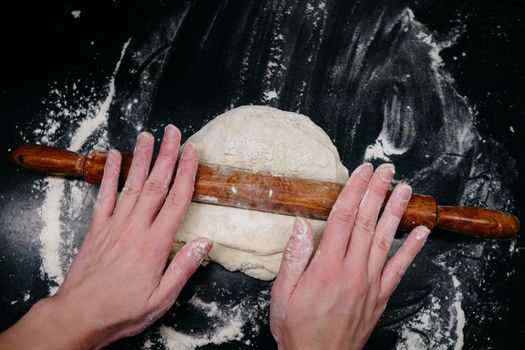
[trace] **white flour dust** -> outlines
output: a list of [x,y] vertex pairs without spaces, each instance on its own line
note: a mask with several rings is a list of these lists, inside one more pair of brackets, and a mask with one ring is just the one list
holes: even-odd
[[454,301],[442,300],[440,296],[430,295],[430,303],[421,310],[408,322],[402,326],[399,340],[396,346],[396,350],[447,349],[461,350],[464,345],[464,338],[463,329],[465,325],[465,314],[462,308],[462,300],[463,296],[460,287],[460,283],[456,276],[451,274],[453,290],[449,297]]
[[[289,42],[296,39],[291,37],[287,27],[291,10],[286,2],[282,2],[275,11],[274,25],[272,31],[271,45],[269,51],[270,55],[265,68],[264,78],[261,82],[263,89],[261,98],[261,102],[270,105],[276,104],[279,100],[282,87],[280,83],[281,79],[287,75],[290,64],[291,50]],[[307,62],[312,62],[318,59],[320,44],[327,16],[326,4],[325,1],[306,1],[306,6],[303,14],[311,24],[313,29],[320,29],[320,36],[316,39],[312,34],[308,40],[316,40],[318,44],[308,52]],[[303,99],[308,86],[308,81],[302,81],[299,90],[295,93],[299,99]],[[247,60],[245,59],[242,64],[246,64]],[[247,50],[248,55],[251,50]]]
[[[451,349],[458,350],[463,348],[465,344],[464,328],[466,327],[466,317],[463,305],[471,305],[473,297],[462,285],[476,278],[481,270],[479,257],[484,256],[483,247],[481,243],[473,248],[474,252],[468,247],[448,251],[434,257],[431,262],[439,273],[432,277],[431,283],[434,287],[424,300],[427,300],[417,312],[406,319],[399,330],[399,337],[395,349],[400,350],[440,349],[445,350]],[[459,254],[469,255],[474,263],[464,261],[460,263],[454,262],[452,257]]]
[[244,324],[240,314],[237,309],[237,313],[231,318],[227,320],[223,320],[224,324],[216,327],[209,333],[202,335],[198,335],[194,336],[175,331],[175,330],[167,326],[163,325],[160,328],[160,334],[164,339],[168,349],[185,350],[194,349],[198,347],[210,344],[220,344],[234,340],[242,340],[244,336],[242,332],[242,328]]
[[62,283],[64,276],[61,264],[61,256],[60,252],[62,225],[60,218],[62,193],[64,192],[64,180],[60,178],[50,177],[46,179],[47,183],[47,187],[44,201],[41,208],[42,228],[40,233],[42,264],[41,269],[43,276],[47,275],[48,279],[58,284],[50,287],[50,295],[54,294],[58,290],[58,285]]
[[[208,325],[205,332],[193,331],[182,331],[163,324],[159,327],[158,331],[148,337],[142,348],[147,349],[158,347],[162,345],[168,350],[192,350],[207,345],[217,345],[234,341],[241,342],[246,345],[250,345],[253,337],[257,335],[260,330],[260,324],[267,322],[267,311],[269,303],[269,291],[263,291],[258,297],[250,296],[236,304],[232,302],[224,304],[220,301],[206,302],[196,294],[192,297],[188,304],[193,309],[192,313],[202,315],[204,324]],[[160,335],[160,345],[156,343],[158,335]]]
[[14,300],[13,300],[9,303],[12,305],[18,304],[16,303],[21,302],[25,303],[27,302],[31,299],[31,295],[30,291],[23,291],[21,295],[21,298]]
[[[380,160],[387,162],[391,162],[391,156],[399,156],[410,150],[412,145],[407,134],[406,140],[397,141],[404,146],[398,146],[392,141],[399,137],[400,131],[392,128],[391,125],[402,125],[415,119],[411,116],[414,112],[410,106],[405,106],[403,102],[394,96],[390,104],[383,107],[385,109],[383,114],[389,117],[384,119],[381,131],[375,141],[366,147],[364,158],[365,161]],[[444,66],[443,58],[439,55],[441,51],[454,45],[460,37],[460,31],[456,30],[453,35],[445,40],[437,41],[427,30],[422,24],[416,21],[413,11],[408,7],[403,17],[405,22],[416,23],[420,29],[415,37],[430,48],[429,55],[431,67],[437,80],[453,81],[452,76],[442,69]],[[411,78],[409,74],[406,78]],[[406,29],[410,27],[407,24]]]
[[[455,325],[455,333],[457,338],[456,343],[454,347],[455,350],[459,350],[463,348],[464,342],[464,338],[463,329],[465,325],[465,314],[461,304],[462,298],[462,294],[458,291],[454,296],[454,301],[452,305],[455,312],[455,318],[456,316]],[[453,285],[456,290],[459,290],[461,284],[455,275],[452,275]],[[449,326],[454,327],[454,324],[452,324]],[[453,320],[451,320],[451,323],[454,323]]]
[[[75,132],[71,140],[69,149],[75,151],[79,151],[80,149],[85,143],[89,136],[93,134],[93,132],[102,126],[107,126],[108,111],[115,94],[115,77],[120,67],[121,62],[124,55],[131,40],[128,40],[124,45],[122,49],[120,58],[115,67],[109,83],[107,96],[104,101],[100,105],[98,111],[95,115],[88,117],[82,121],[79,127]],[[106,136],[105,134],[101,137],[105,142]]]
[[[76,252],[73,246],[74,233],[64,226],[63,218],[64,212],[71,217],[78,215],[82,208],[82,204],[88,194],[85,185],[78,182],[69,182],[66,192],[66,184],[64,179],[55,177],[48,177],[42,182],[36,183],[34,187],[38,189],[45,187],[45,195],[41,211],[42,228],[40,234],[42,263],[41,270],[43,279],[47,276],[51,283],[50,294],[54,294],[62,282],[70,262]],[[59,97],[55,105],[59,112],[50,111],[46,117],[45,123],[40,123],[41,127],[36,129],[33,135],[40,142],[51,146],[58,142],[61,135],[56,135],[62,125],[61,120],[65,117],[70,117],[74,120],[80,119],[78,128],[67,135],[62,135],[70,138],[69,149],[73,151],[79,151],[91,135],[106,126],[108,110],[115,93],[115,76],[130,41],[128,41],[124,44],[121,54],[109,83],[107,96],[102,103],[98,103],[87,97],[79,99],[79,106],[76,110],[66,102],[58,90],[54,89],[50,95]],[[101,132],[95,145],[101,145],[106,143],[106,132]],[[78,87],[74,83],[70,91],[76,91]],[[63,210],[63,205],[67,202],[67,210]],[[68,200],[64,200],[66,195]]]
[[[430,302],[413,317],[402,325],[396,350],[443,349],[453,349],[458,350],[463,348],[464,342],[465,313],[462,307],[463,296],[460,282],[456,275],[456,267],[447,265],[446,259],[438,259],[435,263],[441,266],[446,272],[445,280],[434,281],[440,285],[434,291],[445,291],[437,294],[431,293],[429,297]],[[444,69],[444,62],[439,52],[454,45],[460,37],[460,30],[455,30],[447,39],[438,41],[421,23],[416,21],[414,14],[411,9],[406,9],[406,20],[414,24],[414,28],[419,28],[416,38],[429,47],[429,54],[431,68],[437,81],[446,81],[453,82],[453,77]],[[379,159],[390,162],[390,156],[404,154],[410,147],[403,148],[397,147],[390,140],[396,137],[395,130],[390,130],[385,117],[382,129],[377,139],[366,149],[365,160]],[[409,108],[401,110],[403,104],[394,99],[389,106],[390,110],[386,113],[399,121],[393,125],[397,124],[413,111]],[[456,132],[465,132],[464,136],[457,139],[466,140],[471,136],[460,128]]]

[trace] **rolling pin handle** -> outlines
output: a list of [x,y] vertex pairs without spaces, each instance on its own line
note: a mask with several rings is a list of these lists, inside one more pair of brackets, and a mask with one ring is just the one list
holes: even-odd
[[481,208],[444,206],[439,206],[438,211],[438,227],[450,231],[487,238],[511,238],[517,235],[520,225],[519,220],[513,215],[496,210]]
[[83,175],[83,169],[85,156],[74,152],[62,149],[39,145],[24,144],[17,147],[12,151],[10,157],[11,161],[21,167],[39,172],[58,175],[63,175],[79,177]]

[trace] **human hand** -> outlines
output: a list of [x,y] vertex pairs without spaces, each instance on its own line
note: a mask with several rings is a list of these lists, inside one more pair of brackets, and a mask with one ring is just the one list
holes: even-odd
[[424,226],[417,227],[410,233],[394,256],[387,263],[387,258],[394,236],[411,194],[411,189],[406,183],[396,186],[380,218],[379,213],[394,174],[394,167],[390,164],[382,164],[374,173],[371,164],[365,163],[355,170],[333,206],[324,234],[318,249],[309,266],[308,262],[313,249],[313,237],[312,228],[306,220],[299,218],[295,221],[292,235],[284,252],[280,269],[272,289],[270,315],[271,331],[280,349],[359,349],[363,347],[384,310],[390,296],[414,258],[424,244],[430,231]]
[[211,243],[205,239],[197,239],[184,246],[165,270],[166,264],[175,234],[188,208],[192,196],[197,166],[197,152],[189,143],[185,148],[179,163],[174,184],[168,192],[179,150],[180,132],[170,124],[166,129],[156,162],[149,173],[153,149],[154,137],[148,133],[141,133],[138,138],[129,175],[120,196],[117,201],[117,189],[122,156],[116,151],[109,152],[90,227],[83,244],[73,262],[64,282],[55,295],[36,304],[22,320],[4,334],[1,344],[22,344],[16,341],[17,330],[29,330],[39,341],[38,348],[73,348],[77,349],[100,348],[122,337],[137,334],[154,322],[172,306],[184,285],[197,268],[211,247]]

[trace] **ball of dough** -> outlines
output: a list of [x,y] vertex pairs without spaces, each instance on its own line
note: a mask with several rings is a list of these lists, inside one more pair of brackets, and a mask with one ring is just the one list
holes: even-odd
[[[199,150],[199,161],[210,164],[223,165],[258,172],[265,172],[280,175],[345,183],[348,177],[348,170],[341,164],[339,154],[326,133],[306,116],[263,106],[241,106],[216,117],[187,140]],[[242,209],[195,203],[191,203],[188,213],[177,233],[174,251],[178,250],[184,243],[198,237],[207,237],[215,243],[207,258],[220,264],[230,271],[241,271],[250,276],[264,280],[273,279],[278,271],[283,251],[291,233],[294,217]],[[314,236],[318,242],[325,225],[324,221],[310,220],[314,229]]]

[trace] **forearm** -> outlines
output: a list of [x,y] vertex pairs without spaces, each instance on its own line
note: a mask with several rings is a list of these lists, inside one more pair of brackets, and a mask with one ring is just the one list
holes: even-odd
[[52,298],[46,298],[37,303],[14,325],[0,334],[0,350],[7,349],[86,349],[97,348],[97,344],[100,344],[100,336],[95,332],[84,327],[84,325],[79,325],[74,319],[76,316],[74,310],[67,310],[65,306],[61,305]]

